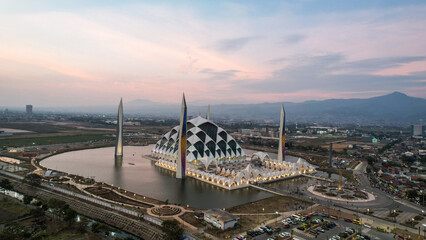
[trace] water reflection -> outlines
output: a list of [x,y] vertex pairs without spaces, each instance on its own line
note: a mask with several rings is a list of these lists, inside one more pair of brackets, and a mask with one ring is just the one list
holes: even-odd
[[114,162],[115,164],[116,169],[121,168],[122,166],[123,160],[123,156],[115,156]]
[[123,185],[122,174],[123,156],[115,156],[114,159],[114,170],[113,174],[114,178],[113,184],[114,184],[117,186],[121,186]]

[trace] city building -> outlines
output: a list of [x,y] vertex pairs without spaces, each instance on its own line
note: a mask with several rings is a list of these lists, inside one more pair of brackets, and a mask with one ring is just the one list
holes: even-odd
[[31,119],[33,112],[33,106],[31,105],[26,105],[26,113],[27,117],[30,117]]
[[204,219],[206,222],[211,224],[215,227],[224,230],[235,227],[237,226],[239,218],[223,210],[219,209],[209,209],[211,210],[204,211]]
[[417,137],[421,137],[425,136],[425,132],[426,130],[425,126],[421,125],[411,125],[411,136],[416,138]]

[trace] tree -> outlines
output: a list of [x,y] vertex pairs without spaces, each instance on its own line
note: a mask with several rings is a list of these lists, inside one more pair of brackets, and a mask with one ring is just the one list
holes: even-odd
[[419,196],[418,195],[418,194],[416,190],[410,190],[408,191],[407,191],[406,195],[408,199],[413,199]]
[[37,174],[32,173],[30,174],[29,174],[24,177],[24,181],[34,186],[40,186],[42,178],[41,176]]
[[165,234],[165,239],[170,240],[179,240],[183,236],[184,230],[180,225],[178,221],[173,219],[174,220],[167,220],[163,221],[161,228],[161,229]]
[[47,203],[47,207],[53,209],[61,209],[64,205],[68,205],[67,204],[65,201],[54,198],[50,198]]
[[23,199],[23,203],[26,204],[30,204],[33,199],[33,197],[29,195],[24,195]]
[[47,208],[50,209],[51,209],[53,215],[59,217],[64,217],[64,212],[69,206],[66,202],[55,198],[50,198],[47,203]]
[[65,221],[69,223],[70,226],[73,222],[74,222],[76,217],[77,217],[77,212],[73,209],[69,207],[68,208],[64,210],[63,215],[64,222]]
[[4,179],[0,181],[0,187],[4,189],[11,190],[13,190],[13,186],[9,180],[8,179]]
[[373,157],[369,156],[367,157],[367,161],[369,165],[373,165],[375,161],[375,159]]
[[45,215],[43,214],[45,214],[43,209],[41,208],[34,208],[36,209],[31,209],[30,211],[31,215],[35,216],[36,217],[41,217]]

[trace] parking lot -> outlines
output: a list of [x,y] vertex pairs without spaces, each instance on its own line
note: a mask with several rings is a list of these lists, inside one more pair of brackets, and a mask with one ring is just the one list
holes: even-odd
[[[283,221],[270,226],[271,231],[267,231],[256,236],[247,235],[248,239],[264,240],[273,239],[277,236],[277,239],[291,239],[291,237],[279,237],[279,235],[286,231],[289,235],[293,234],[293,239],[305,240],[312,239],[331,239],[336,236],[345,232],[350,236],[352,232],[361,231],[363,236],[368,235],[363,239],[393,239],[393,234],[380,232],[376,230],[361,226],[354,223],[348,222],[342,219],[332,219],[326,215],[322,215],[319,213],[302,221],[292,221],[293,223],[288,228],[284,226]],[[305,232],[296,229],[309,224],[308,229],[312,227],[316,231],[317,235],[309,231]],[[316,230],[319,226],[325,226],[320,231]],[[346,239],[343,237],[339,237],[342,239]],[[333,239],[339,239],[338,237]]]

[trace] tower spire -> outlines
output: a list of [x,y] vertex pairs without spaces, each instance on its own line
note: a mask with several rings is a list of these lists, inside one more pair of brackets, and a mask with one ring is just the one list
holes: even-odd
[[284,107],[285,106],[281,105],[281,111],[280,124],[279,143],[278,157],[278,161],[284,161],[285,159],[285,114],[286,116],[285,112]]
[[176,171],[176,178],[185,178],[186,164],[186,140],[187,118],[187,107],[184,93],[183,93],[181,109],[180,123],[179,136],[179,142],[178,155]]
[[209,103],[206,115],[206,119],[209,120],[210,120],[210,105]]
[[123,109],[122,98],[121,98],[118,109],[117,122],[116,140],[115,155],[117,157],[121,157],[123,154]]

